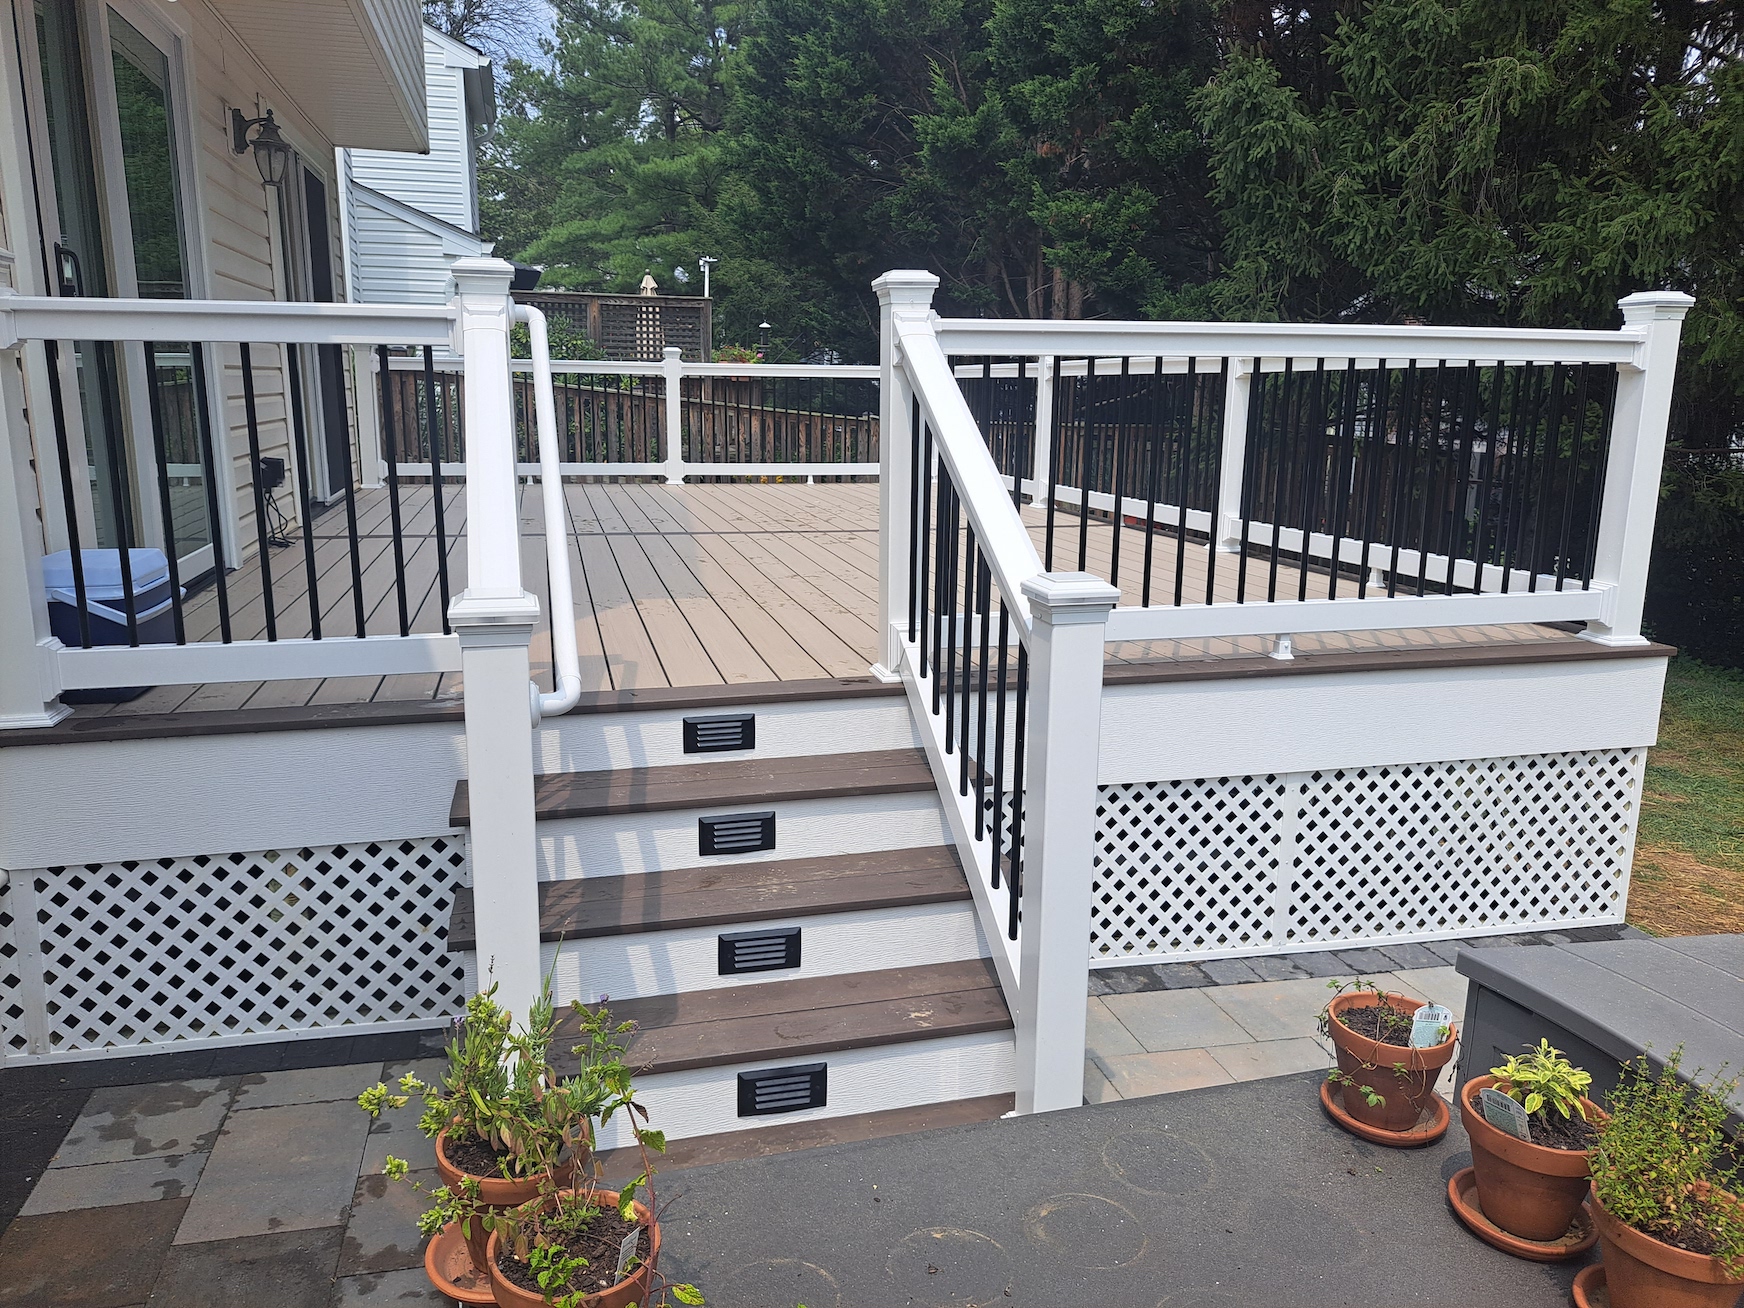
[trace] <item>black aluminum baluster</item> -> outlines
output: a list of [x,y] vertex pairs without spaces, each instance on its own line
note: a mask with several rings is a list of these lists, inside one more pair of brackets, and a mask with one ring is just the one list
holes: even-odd
[[1312,442],[1302,450],[1304,462],[1301,488],[1301,536],[1299,560],[1298,601],[1306,601],[1310,563],[1310,545],[1318,502],[1318,489],[1325,479],[1326,455],[1326,425],[1328,378],[1325,367],[1325,358],[1317,360],[1311,391],[1309,420],[1313,428]]
[[146,379],[157,483],[162,521],[176,644],[181,645],[186,643],[177,545],[167,466],[169,460],[159,383],[155,342],[145,341],[143,347],[146,369]]
[[306,426],[300,375],[300,361],[297,345],[281,345],[285,357],[292,423],[292,442],[298,480],[299,502],[301,516],[306,587],[310,619],[310,639],[322,639],[313,533],[314,516],[308,487],[310,482],[306,446]]
[[1174,607],[1183,605],[1190,459],[1203,418],[1198,400],[1197,357],[1188,357],[1183,398],[1185,411],[1180,425],[1179,460],[1177,487],[1176,560],[1174,586]]
[[1556,575],[1556,591],[1562,591],[1566,577],[1572,519],[1576,500],[1580,461],[1587,421],[1587,412],[1589,371],[1587,365],[1580,365],[1577,374],[1568,476],[1565,481],[1559,533]]
[[981,839],[985,830],[985,807],[988,776],[987,759],[987,701],[989,684],[991,575],[989,567],[978,551],[975,556],[976,570],[976,603],[980,618],[980,639],[977,696],[975,776],[976,822],[976,837]]
[[991,851],[991,884],[993,889],[999,889],[1001,877],[1002,841],[1006,830],[1005,815],[1005,773],[1004,766],[1007,710],[1006,706],[1009,651],[1009,614],[1002,598],[999,607],[998,632],[999,659],[996,679],[995,724],[993,762],[993,796],[990,845]]
[[1010,835],[1011,859],[1008,869],[1008,897],[1009,901],[1008,938],[1016,940],[1018,936],[1022,888],[1022,845],[1026,800],[1025,773],[1025,750],[1027,729],[1028,673],[1028,654],[1020,635],[1017,660],[1014,755],[1012,778],[1013,809]]
[[[81,648],[92,648],[86,586],[68,439],[60,366],[59,342],[45,339],[44,344],[49,380],[50,404],[56,442],[66,528],[69,544],[69,560],[73,576],[78,628]],[[216,494],[209,475],[206,479],[209,491]]]
[[1393,481],[1386,526],[1388,567],[1386,594],[1388,598],[1396,597],[1401,555],[1407,544],[1405,522],[1414,488],[1417,431],[1421,399],[1417,359],[1406,359],[1406,367],[1401,381],[1397,444],[1393,461]]
[[[124,471],[128,465],[123,456],[117,424],[106,417],[103,423],[103,438],[108,455],[111,513],[118,539],[118,561],[123,590],[129,647],[139,646],[136,594],[131,555],[134,540],[123,483]],[[112,370],[112,355],[100,346],[94,353],[99,386],[108,395],[119,394]]]
[[1049,433],[1050,453],[1048,498],[1046,508],[1044,562],[1045,569],[1052,571],[1053,563],[1060,464],[1062,453],[1062,417],[1064,409],[1064,392],[1061,385],[1061,359],[1057,354],[1053,359],[1052,380],[1053,401]]
[[972,629],[975,613],[978,549],[973,523],[971,519],[965,523],[963,562],[962,613],[956,628],[956,641],[961,644],[961,684],[957,693],[960,703],[958,727],[959,735],[959,795],[966,797],[969,792],[969,749],[971,726],[972,660],[974,652]]
[[387,462],[392,542],[399,626],[399,634],[403,637],[409,635],[408,599],[406,590],[401,507],[398,476],[398,454],[395,433],[396,426],[387,345],[378,347],[383,383],[383,417]]
[[1501,414],[1502,389],[1505,379],[1505,368],[1499,358],[1491,370],[1492,386],[1489,410],[1487,414],[1483,456],[1481,461],[1482,475],[1479,480],[1477,514],[1472,556],[1474,567],[1473,592],[1481,594],[1484,589],[1485,556],[1490,523],[1491,499],[1494,483],[1496,454]]
[[[434,367],[432,347],[426,345],[423,350],[424,373],[427,396],[426,426],[429,441],[437,558],[437,573],[440,603],[440,617],[443,634],[450,634],[448,612],[450,599],[444,509],[445,486],[443,479],[439,441],[441,404]],[[529,445],[538,440],[535,423],[529,423]],[[531,462],[538,463],[539,451],[530,448]],[[529,402],[536,404],[536,396],[529,393]]]
[[1304,390],[1293,367],[1294,358],[1286,358],[1280,381],[1280,399],[1278,420],[1275,425],[1272,496],[1269,510],[1271,519],[1270,552],[1267,587],[1267,602],[1275,602],[1280,564],[1281,537],[1286,508],[1285,496],[1289,473],[1289,460],[1296,454],[1296,439]]
[[1120,382],[1118,386],[1113,436],[1113,467],[1110,480],[1113,500],[1110,584],[1119,590],[1119,575],[1121,534],[1124,516],[1125,456],[1127,441],[1128,417],[1131,401],[1130,356],[1123,356],[1121,360]]
[[261,458],[256,400],[250,345],[246,341],[239,346],[246,422],[257,535],[258,565],[260,569],[267,641],[277,640],[275,605],[270,559],[270,540],[267,523],[267,495],[261,484]]
[[917,639],[917,628],[919,599],[917,582],[920,549],[919,542],[921,516],[920,503],[922,473],[920,468],[921,438],[918,397],[914,397],[912,406],[911,423],[910,515],[908,550],[908,576],[909,586],[907,624],[908,641],[913,642]]
[[1359,466],[1365,471],[1358,483],[1364,488],[1363,524],[1358,567],[1358,598],[1367,598],[1371,568],[1370,563],[1374,539],[1378,531],[1378,519],[1383,472],[1386,466],[1388,444],[1385,436],[1389,426],[1392,372],[1383,356],[1370,389],[1369,413],[1363,435],[1367,449]]
[[[1608,468],[1608,459],[1615,409],[1615,398],[1618,379],[1617,370],[1613,367],[1602,373],[1599,387],[1603,394],[1600,404],[1599,424],[1596,432],[1590,503],[1586,526],[1587,544],[1583,556],[1582,590],[1590,590],[1596,565],[1596,555],[1602,507],[1602,499]],[[1586,365],[1589,370],[1603,365]]]
[[[1209,606],[1215,601],[1216,563],[1222,526],[1219,520],[1222,470],[1223,466],[1223,428],[1226,420],[1230,357],[1224,356],[1216,376],[1215,404],[1206,406],[1215,416],[1208,419],[1211,457],[1209,481],[1203,496],[1209,508],[1210,522],[1207,543],[1207,566],[1205,604]],[[1245,538],[1242,550],[1245,556]]]
[[[1237,557],[1236,603],[1245,603],[1249,556],[1249,540],[1256,496],[1256,488],[1267,465],[1262,458],[1263,413],[1266,388],[1262,357],[1255,356],[1252,363],[1253,375],[1249,390],[1249,400],[1243,450],[1240,536]],[[1214,520],[1212,537],[1215,544],[1218,525]]]
[[1141,586],[1141,607],[1150,607],[1156,530],[1156,508],[1159,496],[1162,471],[1158,451],[1162,444],[1161,395],[1164,387],[1162,358],[1159,354],[1153,361],[1152,379],[1146,395],[1144,430],[1146,435],[1143,445],[1146,493],[1145,531]]
[[[925,681],[929,673],[929,613],[928,590],[935,572],[933,525],[934,509],[933,474],[933,436],[929,425],[922,425],[922,452],[917,474],[921,482],[920,499],[921,530],[919,575],[915,584],[919,597],[918,646],[920,678]],[[916,398],[914,412],[919,423],[919,406]]]
[[1428,425],[1425,432],[1426,450],[1423,506],[1419,526],[1418,547],[1419,557],[1416,595],[1421,598],[1426,592],[1428,562],[1433,542],[1430,535],[1430,524],[1437,512],[1436,494],[1437,473],[1443,455],[1443,404],[1446,375],[1446,360],[1439,360],[1437,364]]
[[1086,374],[1083,389],[1083,419],[1080,430],[1079,505],[1079,534],[1077,571],[1087,571],[1090,480],[1090,451],[1096,414],[1093,396],[1095,384],[1096,359],[1092,357],[1086,360]]
[[1481,405],[1480,370],[1475,359],[1467,362],[1465,383],[1462,395],[1462,422],[1460,427],[1457,486],[1454,499],[1454,510],[1450,525],[1451,535],[1446,553],[1447,561],[1446,585],[1448,593],[1455,593],[1456,563],[1463,556],[1467,534],[1472,527],[1469,502],[1473,479],[1471,466]]
[[1340,554],[1352,491],[1351,485],[1355,454],[1356,422],[1360,385],[1356,370],[1357,359],[1351,357],[1339,382],[1339,419],[1330,463],[1327,509],[1327,526],[1331,541],[1329,561],[1328,599],[1335,599],[1340,567]]
[[201,448],[214,570],[214,579],[220,622],[221,643],[231,643],[232,637],[220,503],[217,486],[218,472],[211,427],[204,348],[201,342],[189,342],[194,381],[195,404]]

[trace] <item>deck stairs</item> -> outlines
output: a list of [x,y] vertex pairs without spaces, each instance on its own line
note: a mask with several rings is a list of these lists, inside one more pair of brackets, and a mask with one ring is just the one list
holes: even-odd
[[[628,1053],[653,1122],[675,1141],[730,1141],[758,1131],[746,1152],[761,1152],[769,1130],[816,1140],[882,1134],[938,1122],[996,1115],[1010,1107],[1014,1075],[1012,1022],[905,698],[864,681],[826,699],[756,699],[569,715],[551,726],[536,787],[542,964],[560,1004],[606,1001],[613,1015],[638,1022]],[[478,976],[470,891],[462,891],[453,913],[449,947],[462,953],[470,986]],[[466,782],[456,788],[451,818],[464,828],[469,818]],[[615,1121],[601,1143],[607,1150],[629,1142]]]

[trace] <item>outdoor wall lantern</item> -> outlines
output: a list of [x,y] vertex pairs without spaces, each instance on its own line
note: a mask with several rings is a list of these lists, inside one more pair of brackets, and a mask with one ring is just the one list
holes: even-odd
[[[239,155],[248,151],[252,143],[255,162],[264,183],[275,188],[281,186],[288,171],[292,150],[281,134],[270,109],[260,118],[247,118],[240,109],[231,108],[232,152]],[[252,129],[257,129],[251,142],[248,135]]]

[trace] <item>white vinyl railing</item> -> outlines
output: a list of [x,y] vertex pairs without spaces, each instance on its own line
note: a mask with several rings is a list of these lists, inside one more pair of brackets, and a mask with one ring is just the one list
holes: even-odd
[[905,682],[1017,1025],[1019,1112],[1078,1104],[1095,828],[1103,659],[1108,642],[1269,635],[1286,658],[1292,634],[1578,621],[1595,642],[1641,645],[1640,621],[1680,324],[1692,300],[1676,292],[1628,296],[1621,331],[959,320],[931,313],[932,276],[901,272],[882,277],[881,672]]

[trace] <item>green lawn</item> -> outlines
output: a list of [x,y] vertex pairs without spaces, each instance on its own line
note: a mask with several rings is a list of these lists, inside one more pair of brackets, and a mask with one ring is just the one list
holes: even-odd
[[1744,671],[1713,668],[1680,656],[1670,664],[1661,721],[1660,743],[1649,755],[1644,803],[1629,904],[1629,920],[1656,935],[1744,931]]

